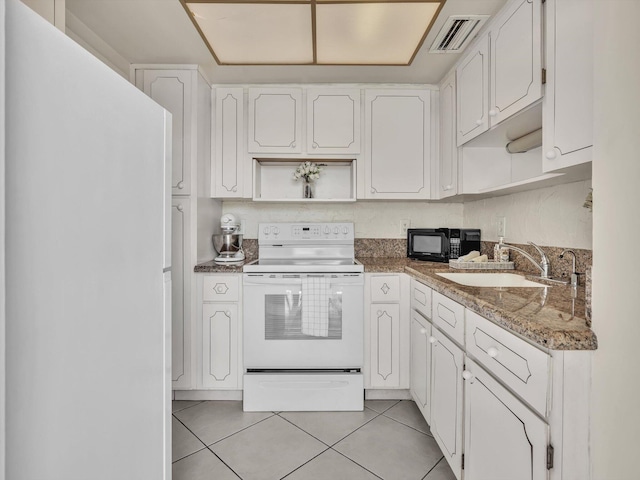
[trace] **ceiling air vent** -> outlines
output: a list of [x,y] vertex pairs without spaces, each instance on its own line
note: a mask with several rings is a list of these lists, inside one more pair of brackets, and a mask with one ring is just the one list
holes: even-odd
[[489,17],[489,15],[455,15],[448,18],[437,35],[429,51],[431,53],[460,53],[474,37]]

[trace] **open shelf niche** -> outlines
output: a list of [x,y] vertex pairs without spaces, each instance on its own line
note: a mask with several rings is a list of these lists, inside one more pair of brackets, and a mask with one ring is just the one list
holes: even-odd
[[[356,202],[356,159],[297,159],[253,158],[253,201],[282,202]],[[321,165],[323,170],[319,179],[313,182],[313,188],[314,198],[309,199],[303,198],[303,179],[294,179],[293,175],[297,167],[305,161],[309,161]]]

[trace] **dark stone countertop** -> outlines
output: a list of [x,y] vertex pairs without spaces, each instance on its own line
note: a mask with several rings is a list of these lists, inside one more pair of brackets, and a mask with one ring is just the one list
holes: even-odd
[[[442,263],[424,262],[403,258],[375,257],[358,257],[367,273],[405,273],[423,282],[434,290],[443,294],[493,322],[545,348],[556,350],[595,350],[597,346],[597,339],[594,333],[587,325],[585,318],[585,289],[581,285],[575,292],[570,286],[551,284],[546,288],[536,287],[513,287],[505,288],[464,286],[436,275],[439,272],[461,272]],[[242,273],[242,266],[222,266],[211,261],[197,265],[194,270],[197,273]],[[525,274],[516,270],[508,270],[508,273]],[[248,257],[246,263],[255,259]],[[475,270],[462,270],[467,273]]]

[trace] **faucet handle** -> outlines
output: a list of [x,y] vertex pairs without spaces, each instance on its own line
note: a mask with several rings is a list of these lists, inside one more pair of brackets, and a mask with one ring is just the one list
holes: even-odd
[[534,243],[530,241],[531,242],[527,242],[532,246],[538,251],[542,258],[543,263],[544,262],[548,262],[548,259],[545,253],[539,246]]

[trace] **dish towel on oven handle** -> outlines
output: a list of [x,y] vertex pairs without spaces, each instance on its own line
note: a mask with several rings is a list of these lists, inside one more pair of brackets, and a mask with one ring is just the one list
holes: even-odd
[[301,329],[303,334],[318,337],[328,337],[329,331],[328,302],[330,291],[330,286],[328,280],[323,276],[308,276],[302,278],[302,324]]

